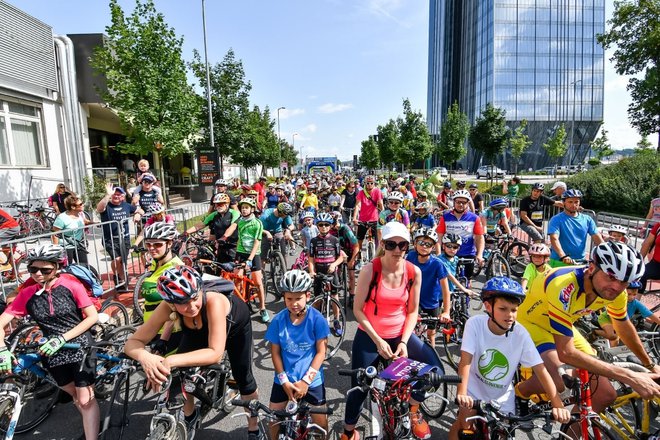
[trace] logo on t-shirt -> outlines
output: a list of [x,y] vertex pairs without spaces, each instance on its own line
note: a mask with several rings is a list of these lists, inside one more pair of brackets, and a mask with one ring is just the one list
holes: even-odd
[[565,311],[568,310],[571,296],[575,288],[575,284],[571,283],[568,285],[563,289],[561,291],[559,295],[559,299],[562,304],[563,304],[563,308]]
[[505,377],[509,371],[509,364],[505,355],[496,349],[487,349],[480,357],[478,363],[479,372],[487,381],[495,382]]

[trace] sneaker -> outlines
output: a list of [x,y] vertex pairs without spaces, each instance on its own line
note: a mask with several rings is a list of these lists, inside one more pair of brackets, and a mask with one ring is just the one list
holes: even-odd
[[198,421],[200,416],[200,412],[199,408],[196,408],[194,413],[189,417],[191,418],[185,417],[185,421],[187,434],[187,440],[192,440],[194,437],[196,432],[197,426]]
[[260,316],[262,323],[266,323],[270,322],[270,317],[268,311],[265,309],[261,310],[260,311]]
[[339,320],[335,319],[333,323],[333,334],[338,337],[342,336],[343,334],[343,329]]
[[412,432],[415,437],[422,440],[431,438],[431,432],[428,423],[424,420],[422,415],[420,411],[410,413],[412,428]]
[[349,438],[346,434],[342,432],[340,439],[341,440],[360,440],[360,436],[358,431],[357,430],[353,430],[353,435]]

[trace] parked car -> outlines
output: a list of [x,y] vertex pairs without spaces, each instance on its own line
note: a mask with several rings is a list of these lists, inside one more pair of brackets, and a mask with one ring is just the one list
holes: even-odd
[[492,177],[500,178],[504,178],[506,174],[506,171],[499,168],[495,166],[486,165],[479,167],[476,173],[476,178],[478,179],[483,177],[489,179]]
[[441,177],[448,177],[449,174],[447,168],[445,167],[435,167],[431,169],[431,174],[433,174],[437,172],[439,173]]

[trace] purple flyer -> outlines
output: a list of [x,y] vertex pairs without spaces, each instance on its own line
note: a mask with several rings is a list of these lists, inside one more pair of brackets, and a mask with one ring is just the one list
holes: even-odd
[[409,379],[411,371],[416,370],[418,375],[422,375],[434,369],[434,367],[425,363],[402,357],[393,362],[384,370],[379,375],[379,377],[385,379],[390,380]]

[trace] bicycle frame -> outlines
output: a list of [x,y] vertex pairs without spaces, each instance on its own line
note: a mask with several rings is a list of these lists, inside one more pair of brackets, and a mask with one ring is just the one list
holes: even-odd
[[12,383],[2,383],[0,386],[0,402],[6,399],[10,399],[12,403],[12,412],[5,435],[5,440],[12,440],[15,432],[22,409],[24,405],[23,400],[23,393],[21,388]]

